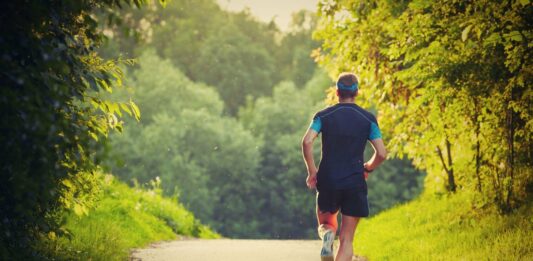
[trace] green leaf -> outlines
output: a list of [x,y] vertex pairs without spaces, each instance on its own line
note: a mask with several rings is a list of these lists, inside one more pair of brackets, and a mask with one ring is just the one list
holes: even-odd
[[521,34],[519,34],[521,33],[517,31],[513,31],[509,33],[506,36],[507,39],[512,40],[517,42],[521,42],[523,39]]
[[132,110],[131,112],[130,108],[127,103],[119,103],[120,108],[131,116],[133,116],[132,114]]
[[122,76],[115,72],[113,73],[112,74],[115,79],[116,83],[116,85],[114,86],[121,87],[123,86],[122,77]]
[[69,188],[73,188],[74,186],[70,180],[66,179],[64,179],[61,183],[65,186]]
[[468,35],[473,25],[470,25],[468,26],[463,30],[462,35],[462,40],[463,42],[467,40]]
[[89,132],[89,136],[95,140],[96,141],[98,141],[98,137],[96,133],[92,132]]
[[501,42],[501,38],[499,34],[499,33],[494,32],[496,33],[493,33],[486,38],[484,39],[484,43],[483,43],[485,46],[490,45],[496,44]]
[[119,103],[115,103],[111,102],[109,103],[110,105],[110,113],[115,113],[119,115],[121,117],[122,117],[122,113],[119,106]]
[[95,98],[91,98],[90,100],[90,104],[93,105],[94,108],[98,109],[100,106],[101,101],[99,99]]
[[138,107],[134,102],[130,100],[129,104],[135,117],[137,121],[140,121],[140,115],[141,117],[140,111]]
[[99,84],[102,88],[110,93],[112,93],[112,89],[105,80],[102,80],[98,81]]

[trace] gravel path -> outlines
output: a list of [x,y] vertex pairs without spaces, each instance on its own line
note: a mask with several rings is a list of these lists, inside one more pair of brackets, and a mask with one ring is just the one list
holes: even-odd
[[318,240],[247,240],[225,239],[210,240],[190,239],[182,240],[153,244],[150,248],[134,250],[130,260],[155,261],[195,261],[199,260],[204,261],[251,261],[270,261],[274,260],[279,261],[305,261],[320,260],[319,252],[320,254],[321,242]]

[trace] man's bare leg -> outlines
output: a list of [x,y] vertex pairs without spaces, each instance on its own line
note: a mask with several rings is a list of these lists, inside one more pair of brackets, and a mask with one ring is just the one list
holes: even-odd
[[356,228],[360,218],[359,217],[355,217],[343,215],[342,216],[341,228],[339,237],[340,241],[340,245],[336,257],[335,261],[351,261],[353,254],[353,240]]
[[338,225],[337,222],[337,212],[333,213],[325,212],[321,212],[317,206],[316,210],[317,214],[318,228],[318,232],[319,236],[322,240],[321,261],[334,261],[334,257],[333,245]]
[[316,210],[318,225],[318,233],[320,238],[322,239],[325,233],[329,230],[333,231],[334,234],[336,234],[338,226],[337,220],[337,216],[338,212],[333,213],[327,212],[321,212],[317,205]]

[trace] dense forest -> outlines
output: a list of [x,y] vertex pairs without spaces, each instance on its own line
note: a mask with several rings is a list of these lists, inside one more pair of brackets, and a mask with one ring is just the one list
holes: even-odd
[[[4,2],[0,18],[0,116],[0,259],[72,259],[79,250],[75,247],[90,248],[83,255],[92,258],[92,245],[78,239],[91,235],[82,222],[113,231],[114,223],[98,226],[105,218],[138,224],[153,224],[153,237],[144,237],[152,230],[115,230],[140,240],[123,243],[120,257],[126,257],[128,248],[145,244],[148,239],[169,239],[177,234],[213,237],[254,238],[316,238],[314,192],[306,188],[300,141],[315,112],[336,102],[332,80],[339,72],[352,71],[359,75],[361,91],[355,102],[375,113],[392,157],[368,178],[371,215],[412,199],[423,193],[425,197],[389,212],[395,214],[401,209],[413,214],[397,219],[378,217],[375,222],[387,229],[380,234],[365,229],[362,234],[375,249],[382,248],[380,238],[410,238],[410,231],[423,240],[429,233],[421,227],[418,231],[402,228],[393,236],[387,231],[414,221],[434,229],[428,221],[451,222],[455,230],[497,234],[503,231],[513,231],[502,248],[510,251],[522,243],[523,232],[513,232],[533,225],[522,218],[531,202],[533,186],[531,133],[533,129],[531,48],[533,7],[530,1],[444,1],[438,0],[388,1],[376,0],[320,1],[316,11],[294,12],[291,29],[282,32],[273,20],[267,23],[257,20],[249,11],[231,12],[221,9],[215,0],[144,1],[140,0],[54,0]],[[494,230],[471,229],[484,216],[490,216]],[[390,257],[405,246],[422,247],[415,239],[381,254]],[[95,241],[107,242],[106,230]],[[450,245],[458,239],[450,237],[443,241]],[[316,144],[315,152],[318,159],[321,145]],[[425,216],[415,213],[425,207]],[[478,239],[467,238],[472,245]]]
[[[291,31],[281,32],[274,22],[264,23],[257,20],[247,11],[233,13],[222,10],[213,0],[158,2],[106,0],[7,3],[2,12],[2,25],[1,33],[2,61],[2,92],[1,180],[1,257],[45,258],[38,245],[42,242],[72,236],[65,223],[70,213],[80,216],[88,215],[99,203],[103,194],[100,172],[109,171],[134,187],[159,179],[164,194],[178,199],[204,222],[225,236],[299,238],[314,236],[313,192],[305,190],[304,169],[298,145],[314,111],[324,107],[325,90],[332,82],[309,55],[320,44],[310,38],[317,21],[312,11],[295,12]],[[373,193],[374,213],[417,195],[421,191],[420,172],[414,171],[407,160],[395,160],[374,175],[375,189],[389,188],[386,193]]]
[[[313,238],[315,234],[314,205],[315,195],[305,187],[305,169],[300,150],[300,142],[315,112],[325,107],[326,91],[333,81],[314,61],[310,53],[320,45],[310,37],[318,19],[311,11],[301,11],[294,14],[291,29],[287,32],[280,31],[274,22],[264,23],[257,20],[247,11],[232,13],[220,9],[214,1],[173,1],[164,8],[124,9],[118,14],[133,32],[135,40],[125,34],[121,27],[109,28],[107,44],[99,51],[104,55],[122,55],[136,58],[137,63],[126,70],[125,89],[116,92],[109,98],[119,101],[134,100],[142,112],[140,123],[126,119],[123,133],[110,136],[105,164],[111,172],[132,185],[145,183],[157,177],[161,178],[164,191],[168,196],[176,196],[203,221],[225,236],[252,238]],[[411,167],[408,160],[392,160],[369,180],[374,184],[370,198],[372,212],[376,213],[395,204],[412,198],[420,193],[423,175]],[[316,152],[318,158],[320,150],[318,145]]]

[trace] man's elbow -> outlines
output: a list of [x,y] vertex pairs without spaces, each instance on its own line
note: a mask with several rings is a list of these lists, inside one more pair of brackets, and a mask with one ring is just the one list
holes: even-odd
[[305,137],[302,141],[302,148],[306,148],[312,146],[313,141],[309,139],[305,139]]
[[382,151],[378,152],[376,156],[379,160],[383,161],[386,160],[387,156],[387,151]]

